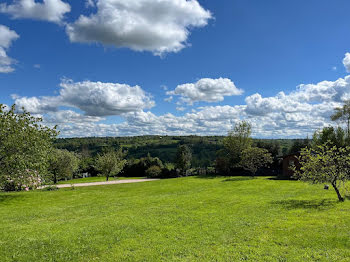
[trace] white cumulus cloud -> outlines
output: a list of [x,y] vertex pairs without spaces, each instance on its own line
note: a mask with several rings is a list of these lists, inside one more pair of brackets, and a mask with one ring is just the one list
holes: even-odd
[[3,25],[0,25],[0,73],[9,73],[14,71],[13,65],[16,61],[8,56],[6,52],[9,47],[11,46],[12,42],[19,38],[19,35],[14,31]]
[[343,63],[348,73],[349,71],[350,73],[350,54],[348,51],[345,55],[344,60],[343,58]]
[[150,51],[156,55],[160,55],[171,52],[177,52],[186,47],[190,29],[207,25],[209,19],[213,17],[210,11],[206,10],[199,4],[197,0],[96,0],[97,12],[88,16],[82,15],[73,23],[67,25],[66,31],[69,37],[72,42],[92,42],[101,43],[104,45],[111,45],[119,48],[123,47],[138,51]]
[[33,0],[14,0],[12,4],[0,4],[0,12],[5,13],[11,15],[12,18],[17,19],[22,18],[26,18],[38,20],[42,20],[57,23],[61,23],[64,18],[65,14],[70,12],[71,8],[69,4],[60,0],[44,0],[40,2]]
[[243,93],[243,90],[237,88],[233,82],[230,79],[224,78],[213,79],[209,78],[204,78],[194,83],[190,83],[178,85],[175,90],[167,92],[167,95],[176,95],[180,96],[181,101],[190,104],[201,101],[210,102],[216,102],[223,101],[225,96],[229,96],[240,95]]
[[13,96],[15,102],[19,108],[23,107],[30,112],[39,114],[58,111],[60,107],[64,106],[76,108],[81,110],[88,116],[98,116],[100,117],[114,115],[120,115],[125,113],[137,111],[153,107],[155,104],[151,97],[147,94],[138,86],[131,86],[124,84],[96,82],[87,81],[81,82],[74,82],[71,80],[65,80],[60,84],[61,88],[58,96],[32,97],[23,97]]

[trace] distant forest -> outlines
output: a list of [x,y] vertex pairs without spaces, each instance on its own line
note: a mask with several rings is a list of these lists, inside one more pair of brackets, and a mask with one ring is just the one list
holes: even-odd
[[[118,149],[122,148],[127,151],[127,159],[138,159],[145,157],[149,154],[153,157],[157,157],[164,163],[170,163],[174,162],[175,157],[178,145],[186,144],[192,149],[192,167],[205,167],[212,166],[216,158],[216,154],[218,150],[222,149],[223,145],[222,143],[224,136],[139,136],[135,137],[99,137],[77,138],[57,138],[54,144],[56,148],[63,149],[78,153],[84,156],[94,156],[110,148]],[[271,153],[274,158],[298,151],[300,146],[304,145],[305,141],[300,139],[254,139],[255,146],[266,149]]]

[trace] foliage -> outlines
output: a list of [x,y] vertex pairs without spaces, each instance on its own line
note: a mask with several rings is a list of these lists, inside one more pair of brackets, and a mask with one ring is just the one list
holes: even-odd
[[5,185],[8,190],[11,186],[16,190],[35,188],[40,184],[48,168],[49,153],[52,147],[52,141],[57,134],[56,128],[52,129],[41,125],[42,119],[34,117],[24,110],[18,113],[14,104],[10,109],[6,109],[5,106],[0,104],[0,187],[4,189]]
[[97,156],[96,163],[96,169],[100,171],[103,176],[105,176],[107,181],[108,181],[109,177],[118,175],[123,169],[125,164],[126,164],[126,160],[124,159],[125,155],[122,151],[121,147],[118,151],[115,151],[111,150]]
[[[126,157],[129,160],[145,158],[149,154],[153,157],[158,157],[164,163],[169,163],[174,161],[178,146],[185,144],[191,146],[192,157],[191,166],[195,168],[198,167],[213,167],[218,157],[217,152],[223,149],[223,144],[224,136],[142,136],[140,137],[137,136],[133,137],[96,137],[74,138],[60,138],[55,141],[55,147],[62,149],[66,149],[73,152],[78,153],[83,156],[82,161],[86,158],[94,159],[98,153],[102,153],[105,148],[113,148],[117,150],[121,147],[127,149],[128,153]],[[267,149],[275,159],[282,154],[287,154],[294,141],[293,139],[253,139],[253,145],[257,147]],[[80,172],[87,172],[93,176],[96,176],[98,172],[95,170],[92,162],[88,160],[87,168],[80,168]],[[225,152],[222,156],[226,157]],[[132,174],[127,176],[134,176]]]
[[190,148],[186,145],[179,145],[177,151],[175,161],[175,168],[180,170],[180,171],[183,176],[186,175],[186,171],[191,167],[192,154]]
[[253,141],[251,137],[251,124],[245,121],[241,121],[234,126],[233,130],[229,132],[227,137],[224,138],[223,142],[224,150],[222,154],[226,157],[230,169],[234,168],[238,166],[241,160],[241,155],[243,151],[251,146]]
[[300,162],[301,166],[300,170],[294,169],[295,173],[295,177],[302,181],[306,181],[314,184],[321,183],[330,183],[333,187],[337,194],[339,201],[345,201],[339,190],[342,185],[347,181],[350,180],[350,147],[343,148],[334,146],[330,146],[326,143],[327,144],[320,145],[313,149],[307,148],[302,149],[300,156]]
[[34,191],[29,193],[20,192],[0,194],[0,253],[2,262],[19,261],[166,261],[307,261],[332,262],[348,261],[350,256],[349,230],[350,224],[350,200],[340,204],[334,199],[333,192],[318,186],[296,181],[283,181],[260,178],[252,180],[246,177],[211,177],[205,178],[187,177],[152,182],[94,187],[80,187],[75,190],[61,189],[57,191],[47,192]]
[[271,155],[266,149],[255,147],[251,147],[247,148],[242,151],[241,160],[239,166],[248,171],[254,176],[256,174],[257,170],[263,167],[267,166],[273,162],[273,159]]
[[311,141],[307,138],[305,139],[297,139],[293,141],[292,145],[289,150],[288,154],[295,154],[299,153],[302,149],[308,146],[310,146]]
[[98,175],[98,171],[95,168],[95,158],[90,156],[86,156],[82,155],[80,158],[79,165],[79,172],[80,174],[85,173],[87,173],[92,176],[96,176]]
[[[267,140],[259,139],[254,141],[253,142],[253,146],[256,147],[265,149],[271,154],[273,158],[276,158],[282,155],[281,143],[278,141],[280,140],[271,140],[273,141]],[[294,140],[297,141],[299,140]]]
[[145,171],[147,172],[145,172],[147,177],[150,178],[159,178],[161,176],[162,170],[159,166],[154,165],[150,167]]
[[335,111],[331,118],[332,121],[336,121],[340,120],[341,121],[345,121],[347,126],[347,138],[350,139],[350,100],[347,100],[342,107],[335,108]]
[[45,191],[55,191],[60,189],[56,186],[54,185],[53,185],[49,185],[44,187],[40,190]]
[[23,190],[27,191],[38,188],[42,183],[43,181],[41,176],[36,172],[30,172],[26,173],[26,172],[22,175],[18,176],[14,179],[12,179],[9,175],[4,181],[3,179],[2,184],[1,186],[3,191],[19,191]]
[[312,144],[315,148],[316,147],[320,145],[325,145],[323,144],[328,143],[329,145],[333,145],[338,147],[342,147],[346,145],[346,138],[344,130],[340,127],[335,128],[331,126],[330,127],[326,127],[321,130],[314,133],[313,138]]
[[74,153],[67,150],[54,149],[51,153],[50,155],[49,164],[49,170],[52,175],[52,180],[55,184],[59,181],[65,179],[65,180],[72,179],[74,174],[79,168],[79,160],[78,156]]
[[152,166],[157,166],[161,169],[163,168],[163,164],[161,160],[160,159],[156,157],[151,157],[149,153],[146,157],[139,159],[128,159],[123,171],[123,175],[127,177],[131,177],[136,176],[142,177],[147,176],[146,171],[148,169]]

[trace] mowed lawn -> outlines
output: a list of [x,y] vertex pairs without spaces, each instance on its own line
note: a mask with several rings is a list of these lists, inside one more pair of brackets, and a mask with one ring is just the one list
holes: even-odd
[[44,191],[13,193],[0,193],[0,261],[7,261],[250,261],[350,261],[350,200],[338,204],[334,190],[324,191],[322,185],[311,185],[295,181],[282,181],[265,178],[250,179],[241,177],[201,178],[192,177],[133,184],[127,184]]

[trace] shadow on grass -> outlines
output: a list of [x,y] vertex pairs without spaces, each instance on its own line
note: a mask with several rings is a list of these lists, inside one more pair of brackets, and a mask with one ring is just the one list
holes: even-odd
[[279,205],[286,209],[290,210],[295,209],[328,209],[333,207],[339,202],[335,200],[324,199],[322,200],[288,200],[276,201],[272,202],[272,204],[277,205]]
[[20,196],[9,193],[0,193],[0,204],[16,199]]
[[243,181],[252,180],[255,178],[251,177],[231,177],[229,178],[228,178],[222,181],[223,182],[230,182]]
[[199,175],[195,176],[196,178],[203,179],[213,179],[217,178],[221,178],[225,177],[223,176],[212,174],[208,175]]
[[250,176],[230,176],[212,175],[204,175],[202,176],[196,176],[196,178],[203,179],[213,179],[218,178],[225,179],[220,182],[231,182],[240,181],[253,180],[254,178]]
[[277,176],[273,177],[266,178],[269,180],[276,180],[281,181],[279,180],[290,181],[295,181],[297,180],[288,177],[280,176]]

